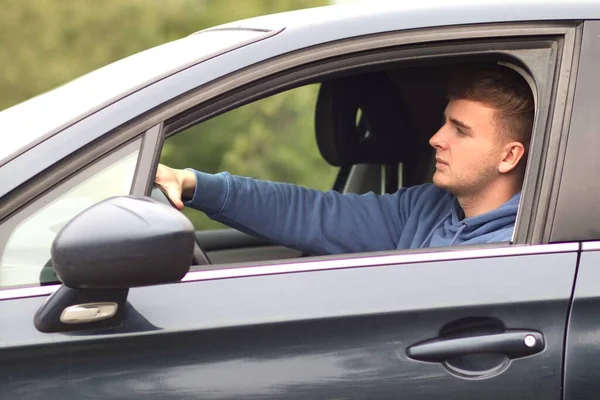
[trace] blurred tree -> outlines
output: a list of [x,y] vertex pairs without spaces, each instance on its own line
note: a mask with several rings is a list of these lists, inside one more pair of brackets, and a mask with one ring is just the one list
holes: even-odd
[[[160,162],[173,167],[180,168],[190,167],[201,171],[215,173],[221,171],[227,171],[233,174],[268,180],[293,183],[320,190],[331,189],[338,170],[325,162],[318,151],[314,131],[314,112],[318,89],[318,85],[311,85],[290,90],[232,110],[184,131],[166,140]],[[192,221],[197,230],[222,228],[222,224],[209,220],[203,213],[187,208],[183,211]]]
[[91,0],[0,0],[0,88],[0,110],[24,100],[111,62],[140,51],[187,35],[193,32],[223,23],[264,14],[324,5],[328,0]]
[[[148,48],[183,37],[193,32],[223,23],[259,15],[328,4],[327,0],[69,0],[0,0],[0,73],[0,110],[24,100],[111,62]],[[290,182],[320,189],[330,188],[336,171],[321,158],[315,144],[313,118],[317,87],[310,86],[293,90],[264,99],[224,114],[190,129],[168,140],[164,146],[161,162],[176,167],[190,167],[209,172],[227,170],[232,173],[265,179]],[[219,226],[193,210],[185,210],[198,229],[213,228]]]

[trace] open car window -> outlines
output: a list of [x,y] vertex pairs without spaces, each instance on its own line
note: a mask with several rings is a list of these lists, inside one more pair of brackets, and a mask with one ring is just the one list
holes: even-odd
[[[436,170],[435,151],[429,141],[439,128],[447,105],[446,83],[452,73],[474,62],[498,63],[490,58],[470,58],[444,63],[393,65],[386,69],[360,71],[328,76],[318,82],[280,92],[210,118],[167,139],[161,157],[161,163],[178,168],[190,168],[209,173],[227,172],[231,174],[263,180],[290,183],[321,190],[329,190],[343,178],[343,192],[362,193],[393,193],[399,188],[408,188],[430,183]],[[216,264],[232,266],[311,255],[304,252],[282,255],[281,247],[257,237],[241,239],[243,233],[230,229],[228,233],[197,234],[200,244]],[[210,220],[200,212],[186,208],[185,213],[194,221],[197,231],[226,227]],[[510,245],[511,240],[505,236],[481,247]],[[447,244],[438,244],[431,252],[448,251]],[[303,105],[296,109],[287,109],[297,104]],[[186,124],[192,119],[186,113]],[[528,75],[527,83],[534,82]],[[469,247],[478,246],[468,242]]]
[[[318,190],[329,190],[333,187],[339,168],[327,163],[320,154],[316,143],[314,131],[314,112],[319,86],[315,84],[286,91],[251,103],[220,115],[183,131],[165,141],[160,160],[163,164],[176,168],[192,168],[202,172],[215,173],[226,171],[234,175],[246,176],[258,179],[290,183]],[[183,211],[193,223],[197,231],[228,228],[222,224],[211,220],[199,211],[186,207]]]

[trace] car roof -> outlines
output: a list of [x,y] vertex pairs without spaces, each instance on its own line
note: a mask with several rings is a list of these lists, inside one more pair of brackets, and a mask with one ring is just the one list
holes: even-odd
[[[454,0],[384,1],[371,1],[328,6],[269,15],[228,23],[201,31],[194,35],[136,54],[83,76],[56,89],[0,112],[0,136],[3,146],[0,150],[0,165],[4,164],[41,141],[77,121],[133,92],[156,82],[167,76],[211,57],[280,32],[277,50],[279,54],[350,37],[400,30],[467,24],[553,20],[576,20],[600,18],[600,3],[596,0]],[[224,46],[209,45],[211,51],[204,50],[201,38],[206,32],[227,34],[240,31],[256,33],[231,41],[224,40]],[[122,78],[130,76],[137,67],[142,73],[130,82],[125,82]],[[70,98],[69,106],[65,106],[65,98]],[[273,51],[264,57],[274,56]]]
[[596,0],[475,0],[421,0],[417,1],[399,0],[364,0],[355,2],[266,15],[224,24],[219,27],[241,26],[268,29],[285,29],[291,31],[310,29],[325,25],[333,36],[345,36],[351,33],[358,35],[375,33],[384,31],[479,23],[537,21],[546,20],[567,20],[600,19],[600,2]]

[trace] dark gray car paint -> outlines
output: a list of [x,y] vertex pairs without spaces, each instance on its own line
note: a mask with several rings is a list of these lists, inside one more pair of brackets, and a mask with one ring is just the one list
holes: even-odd
[[[563,338],[577,259],[576,250],[569,252],[391,265],[201,281],[132,289],[129,296],[130,305],[124,326],[112,332],[89,334],[42,334],[34,329],[30,318],[45,298],[5,300],[0,302],[0,327],[0,343],[4,343],[0,359],[3,397],[37,399],[151,398],[257,398],[411,398],[516,399],[531,398],[560,399]],[[485,379],[465,379],[450,374],[441,364],[412,361],[405,354],[407,346],[437,337],[443,325],[468,317],[490,317],[500,320],[507,328],[536,330],[545,334],[546,349],[540,354],[512,361],[503,372]]]
[[594,250],[585,251],[585,246],[580,258],[576,285],[574,289],[573,303],[569,321],[569,327],[566,340],[565,359],[565,377],[564,400],[572,400],[597,399],[600,388],[598,377],[600,368],[600,252],[596,241]]

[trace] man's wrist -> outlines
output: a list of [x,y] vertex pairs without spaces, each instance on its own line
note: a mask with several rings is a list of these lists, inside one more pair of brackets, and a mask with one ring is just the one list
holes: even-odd
[[196,177],[194,171],[187,169],[182,170],[182,199],[189,199],[193,198],[195,192],[196,184]]

